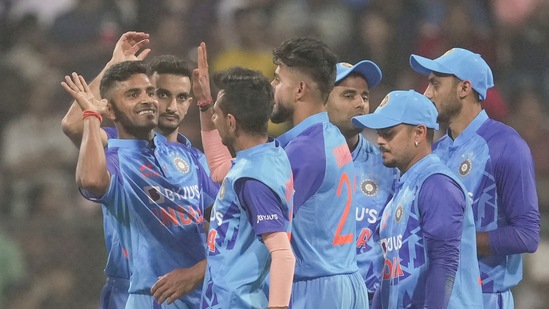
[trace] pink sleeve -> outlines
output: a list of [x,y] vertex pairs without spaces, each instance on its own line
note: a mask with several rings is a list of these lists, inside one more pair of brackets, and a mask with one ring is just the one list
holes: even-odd
[[268,307],[282,307],[289,306],[292,288],[295,263],[295,258],[291,248],[287,233],[283,232],[276,232],[272,233],[267,233],[262,235],[262,238],[271,255],[270,277],[269,290],[269,298]]
[[222,144],[221,138],[217,130],[212,130],[210,131],[201,131],[202,141],[204,150],[210,171],[212,180],[217,183],[221,183],[227,174],[232,165],[232,157],[227,147]]

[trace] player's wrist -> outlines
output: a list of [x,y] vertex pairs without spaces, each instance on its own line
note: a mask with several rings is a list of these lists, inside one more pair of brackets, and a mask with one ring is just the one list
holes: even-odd
[[90,117],[94,117],[98,119],[100,123],[102,122],[102,118],[101,114],[95,111],[91,110],[84,110],[82,114],[82,119],[84,119]]
[[198,100],[197,105],[202,113],[206,111],[211,107],[213,106],[213,100],[210,96],[210,98],[203,100]]

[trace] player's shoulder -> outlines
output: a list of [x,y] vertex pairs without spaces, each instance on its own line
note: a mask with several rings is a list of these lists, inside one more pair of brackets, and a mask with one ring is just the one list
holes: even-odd
[[477,134],[484,139],[492,151],[493,150],[503,151],[504,150],[519,151],[522,149],[529,149],[529,148],[524,140],[515,129],[503,123],[492,119],[488,119],[477,131]]

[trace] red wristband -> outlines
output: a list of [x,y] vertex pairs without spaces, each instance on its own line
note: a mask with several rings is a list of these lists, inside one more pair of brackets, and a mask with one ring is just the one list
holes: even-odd
[[197,104],[199,107],[210,105],[212,103],[213,99],[210,97],[209,99],[202,101],[198,101]]
[[90,116],[97,117],[95,118],[99,119],[100,123],[102,122],[102,116],[97,112],[89,110],[85,110],[87,111],[83,111],[82,118],[83,119]]

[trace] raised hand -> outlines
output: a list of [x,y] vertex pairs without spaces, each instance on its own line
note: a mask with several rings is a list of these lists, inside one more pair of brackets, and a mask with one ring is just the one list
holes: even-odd
[[63,87],[76,101],[82,110],[85,111],[87,110],[97,112],[101,114],[105,114],[107,110],[107,99],[97,100],[90,89],[84,78],[76,73],[72,72],[71,76],[65,76],[65,81],[61,83]]
[[193,70],[193,91],[197,104],[210,100],[212,96],[211,94],[209,78],[206,45],[203,41],[197,49],[197,63],[198,67]]
[[113,55],[110,62],[110,65],[125,61],[129,61],[144,60],[150,52],[150,48],[143,49],[149,42],[149,34],[142,32],[129,31],[123,34],[117,42],[113,51]]

